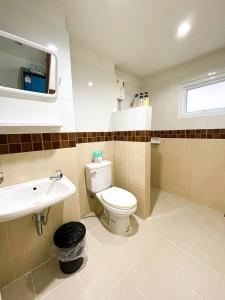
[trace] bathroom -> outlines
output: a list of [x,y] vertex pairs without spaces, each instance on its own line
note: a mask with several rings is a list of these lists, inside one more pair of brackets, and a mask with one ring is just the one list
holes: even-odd
[[[7,300],[87,300],[118,300],[127,298],[131,300],[175,300],[225,300],[225,61],[225,2],[221,0],[170,1],[154,0],[129,1],[65,0],[0,0],[0,300]],[[61,259],[67,248],[58,246],[66,239],[67,233],[60,235],[60,230],[69,224],[79,227],[75,249],[82,250],[71,259]],[[64,270],[75,261],[81,265],[69,273]],[[37,83],[31,87],[32,80]]]

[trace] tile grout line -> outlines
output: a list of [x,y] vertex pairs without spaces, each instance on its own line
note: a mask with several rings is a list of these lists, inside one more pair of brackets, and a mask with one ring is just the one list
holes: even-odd
[[36,290],[33,277],[32,272],[30,273],[33,286],[34,293],[35,297],[36,300],[37,298]]
[[174,242],[172,241],[168,238],[160,231],[158,231],[154,228],[154,225],[152,225],[148,227],[147,225],[143,224],[146,229],[146,230],[150,229],[154,231],[157,231],[157,232],[161,237],[162,238],[167,241],[167,242],[173,246],[178,250],[184,252],[185,252],[185,250],[179,246]]
[[190,253],[190,257],[197,261],[208,268],[209,269],[213,272],[217,274],[218,275],[219,275],[225,279],[225,274],[222,273],[215,269],[205,262],[198,258],[194,256],[193,257]]
[[78,279],[84,290],[85,290],[87,294],[90,299],[91,300],[93,299],[90,294],[88,290],[85,286],[79,274],[77,275],[78,277]]
[[180,267],[178,269],[176,273],[176,279],[178,279],[178,275],[179,277],[181,271],[183,267],[187,261],[187,259],[191,256],[190,254],[194,247],[197,242],[198,238],[199,240],[200,235],[202,232],[203,228],[201,228],[198,233],[194,240],[193,241],[190,248],[188,249],[190,250],[188,250],[183,262],[182,262]]
[[144,300],[148,300],[142,292],[136,287],[135,288],[139,294],[143,297]]
[[30,271],[29,271],[24,274],[20,276],[13,281],[9,283],[0,289],[3,290],[8,288],[16,282],[23,278],[23,277],[27,276],[32,272]]
[[66,277],[68,278],[63,278],[62,281],[49,291],[47,292],[46,293],[44,296],[39,298],[39,300],[45,300],[46,298],[47,297],[54,291],[59,287],[63,285],[63,284],[74,276],[75,277],[77,277],[77,274],[74,275]]
[[126,276],[128,273],[136,264],[143,256],[144,255],[139,255],[136,259],[127,269],[123,274],[118,281],[115,282],[109,290],[109,292],[111,292],[113,288],[119,284]]
[[[154,217],[149,216],[146,220],[150,218],[153,220],[161,219],[162,217],[169,216],[173,216],[171,215],[175,214],[180,210],[182,210],[188,207],[189,203],[187,203],[181,207],[179,207],[167,213],[164,213],[159,216],[152,216]],[[187,201],[189,201],[188,199]],[[166,199],[165,200],[166,202]]]

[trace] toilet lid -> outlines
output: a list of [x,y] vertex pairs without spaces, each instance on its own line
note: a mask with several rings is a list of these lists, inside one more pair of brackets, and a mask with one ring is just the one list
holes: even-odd
[[116,208],[123,209],[130,209],[136,206],[137,202],[137,201],[134,195],[127,191],[123,189],[116,187],[111,187],[101,193],[101,197],[102,199],[106,204]]

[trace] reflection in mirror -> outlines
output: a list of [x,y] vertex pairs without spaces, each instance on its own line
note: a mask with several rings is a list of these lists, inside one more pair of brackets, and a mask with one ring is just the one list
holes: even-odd
[[55,94],[56,90],[55,73],[56,75],[56,60],[55,56],[49,53],[22,43],[5,37],[0,35],[0,86],[33,92],[45,94]]

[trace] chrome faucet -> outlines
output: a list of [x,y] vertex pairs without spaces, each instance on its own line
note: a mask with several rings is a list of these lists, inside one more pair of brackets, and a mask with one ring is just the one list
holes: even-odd
[[0,184],[3,183],[4,179],[4,175],[3,172],[0,172]]
[[63,177],[63,173],[62,170],[56,170],[56,175],[50,176],[50,180],[56,180],[56,181],[61,179]]

